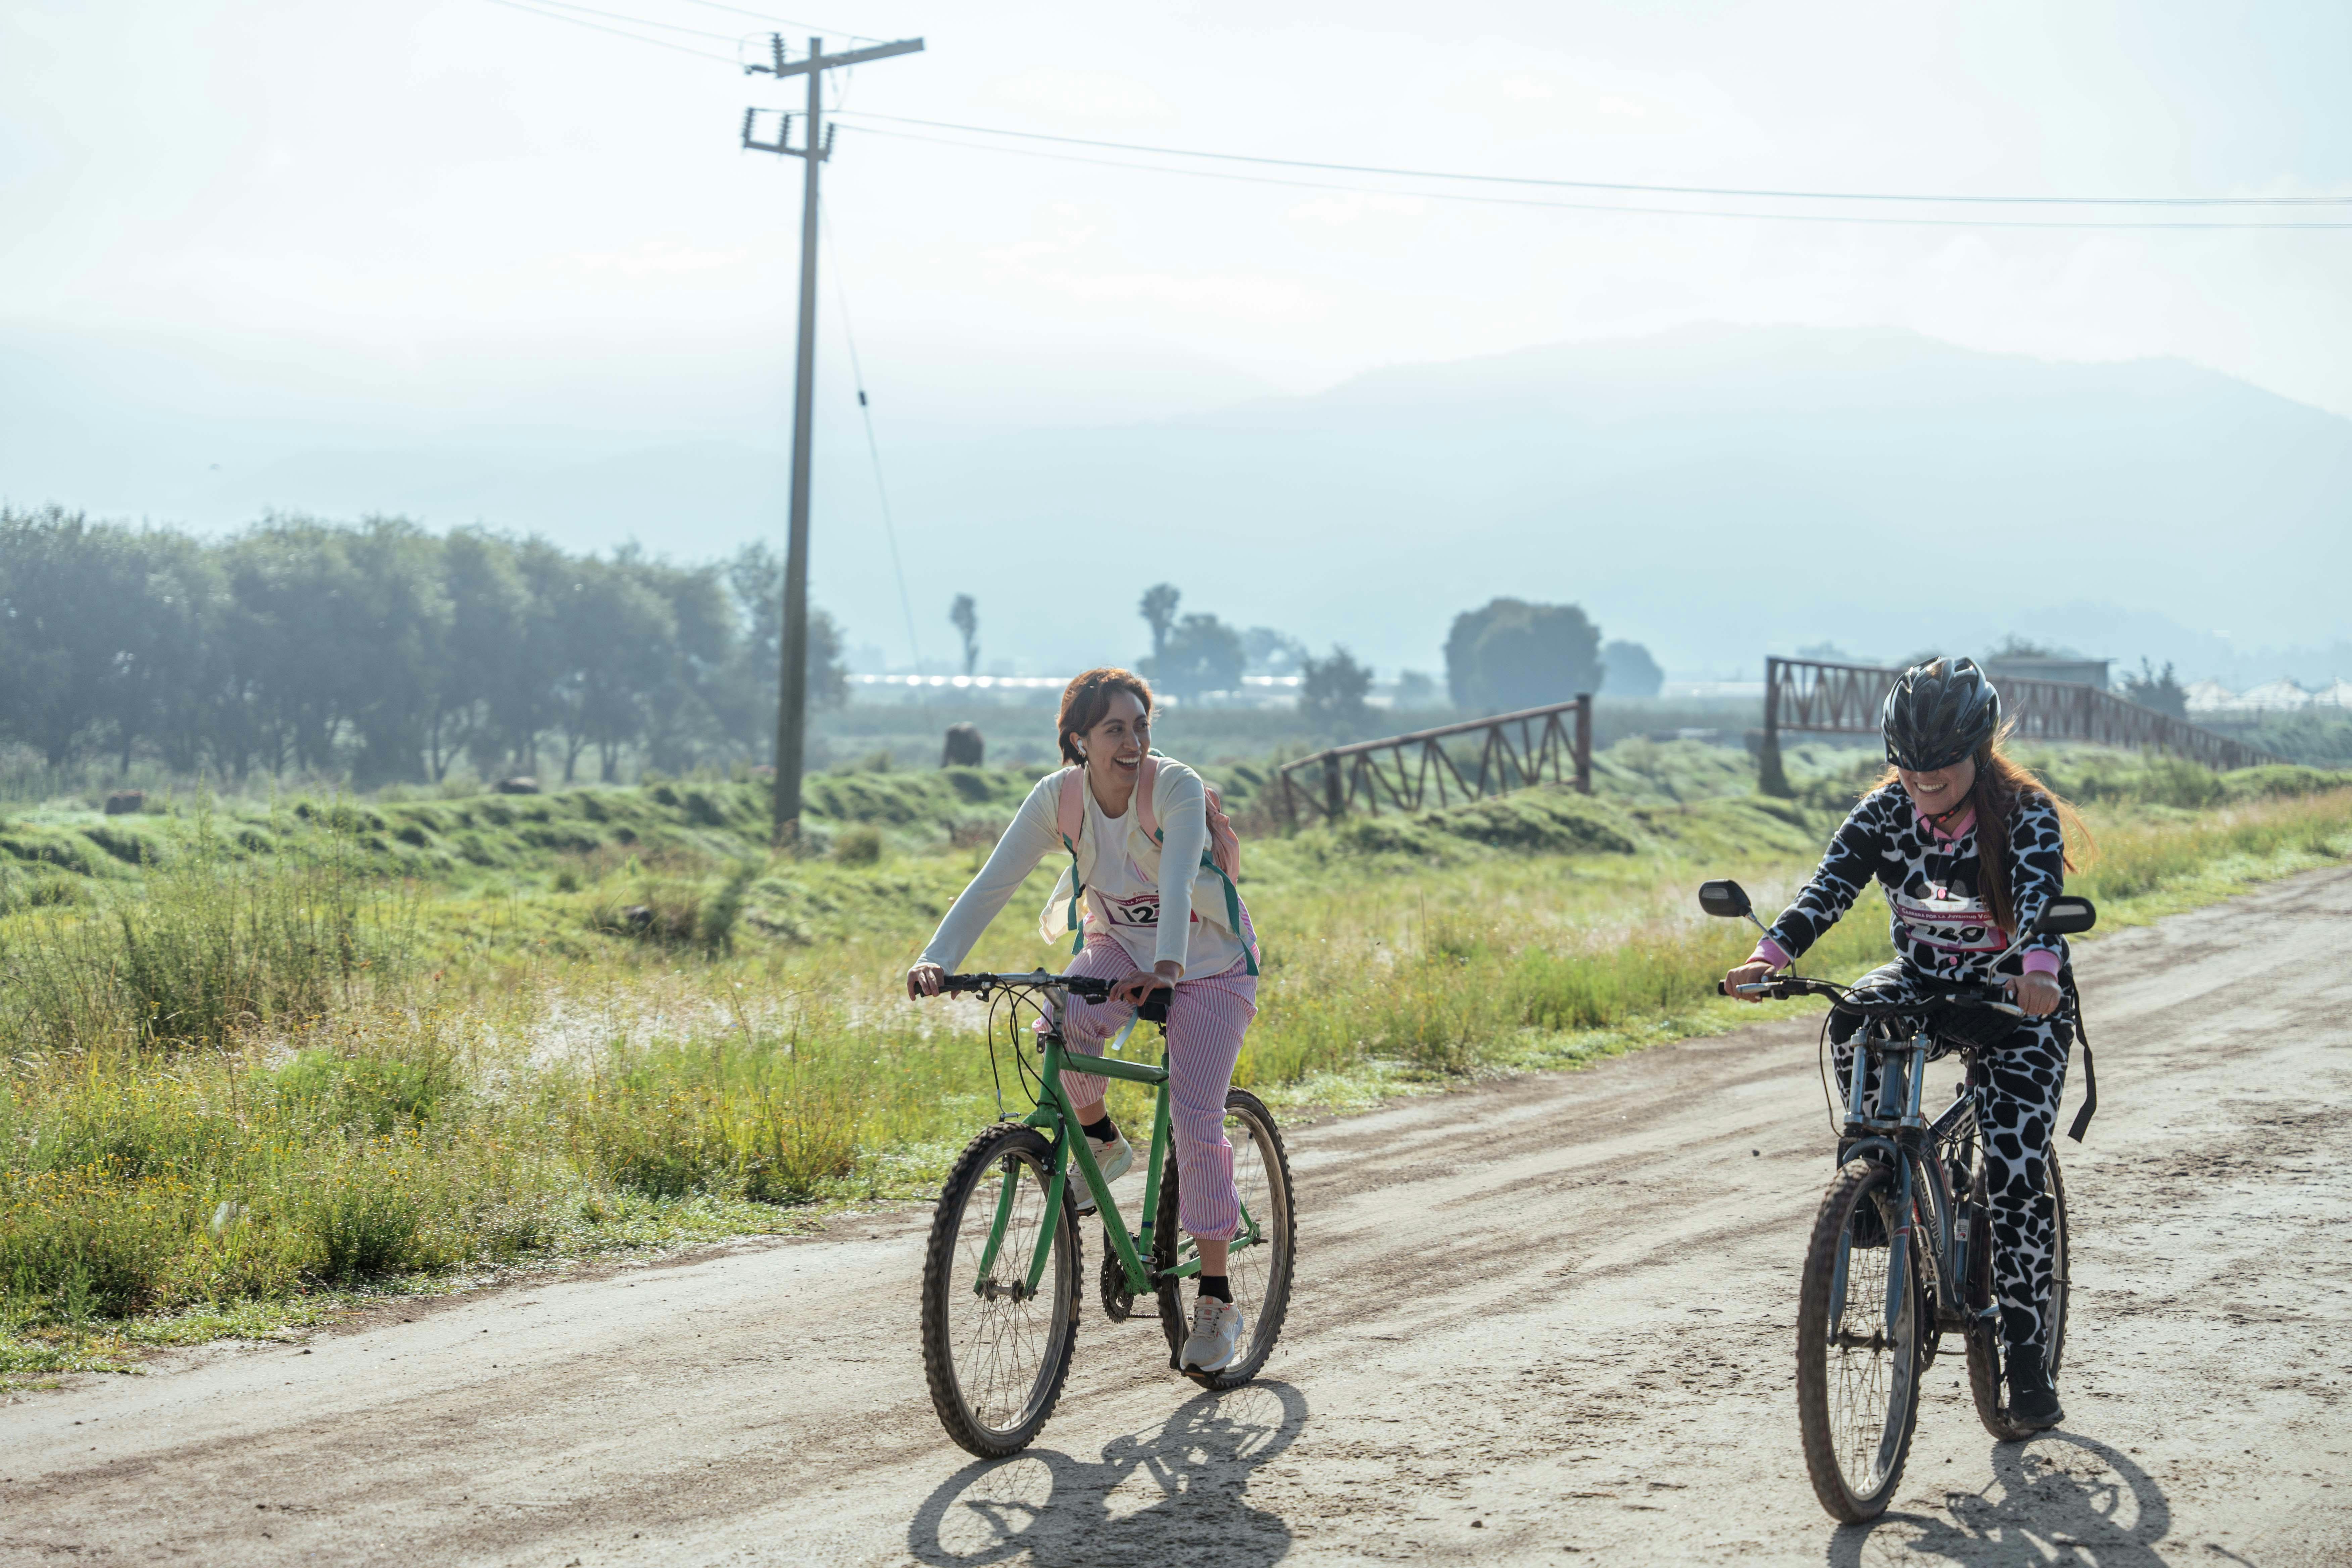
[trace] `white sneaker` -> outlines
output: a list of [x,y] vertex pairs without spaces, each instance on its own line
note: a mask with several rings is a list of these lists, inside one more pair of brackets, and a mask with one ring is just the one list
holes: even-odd
[[[1134,1159],[1132,1148],[1122,1133],[1115,1131],[1113,1139],[1108,1142],[1088,1139],[1089,1150],[1107,1184],[1116,1181],[1131,1168]],[[1074,1196],[1074,1212],[1081,1216],[1095,1214],[1097,1207],[1091,1189],[1076,1173],[1073,1164],[1070,1190]]]
[[1239,1356],[1245,1326],[1243,1313],[1233,1304],[1204,1297],[1197,1300],[1192,1331],[1179,1358],[1184,1372],[1215,1373],[1225,1369]]

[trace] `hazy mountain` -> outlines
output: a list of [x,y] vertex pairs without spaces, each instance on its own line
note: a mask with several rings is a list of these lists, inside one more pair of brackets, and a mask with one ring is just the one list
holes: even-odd
[[[1136,653],[1145,636],[1133,603],[1150,581],[1175,581],[1192,608],[1354,647],[1380,665],[1433,668],[1451,616],[1498,594],[1580,601],[1609,635],[1645,641],[1671,670],[1754,668],[1759,654],[1823,640],[1895,657],[1932,644],[1979,648],[2010,629],[2123,658],[2178,659],[2185,676],[2261,677],[2283,663],[2329,661],[2348,624],[2341,605],[2352,567],[2352,423],[2179,361],[2074,365],[1966,351],[1903,331],[1720,327],[1379,371],[1311,396],[1262,399],[1158,422],[1005,429],[963,438],[936,417],[908,437],[882,423],[900,548],[923,633],[942,647],[948,599],[973,592],[992,656],[1025,655],[1047,665]],[[181,492],[218,524],[222,507],[404,510],[436,524],[480,521],[590,544],[633,535],[677,555],[707,554],[780,525],[782,453],[731,428],[703,439],[536,428],[525,443],[482,428],[362,444],[345,417],[305,434],[283,409],[236,481]],[[840,388],[820,445],[817,593],[866,640],[901,653],[905,641],[855,402]],[[14,502],[79,500],[39,482],[43,456],[0,444],[0,488]],[[132,442],[171,415],[152,406],[109,435]]]

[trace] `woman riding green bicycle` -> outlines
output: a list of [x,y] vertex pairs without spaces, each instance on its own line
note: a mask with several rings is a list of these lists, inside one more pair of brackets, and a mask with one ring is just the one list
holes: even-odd
[[[1202,1264],[1191,1331],[1178,1357],[1184,1372],[1213,1374],[1236,1360],[1248,1328],[1232,1296],[1226,1259],[1242,1218],[1231,1145],[1224,1129],[1227,1096],[1243,1038],[1255,1014],[1257,952],[1253,925],[1232,884],[1230,830],[1211,853],[1222,816],[1196,772],[1150,751],[1152,692],[1139,675],[1103,667],[1075,677],[1063,694],[1057,721],[1058,750],[1069,766],[1038,781],[980,872],[955,901],[906,979],[909,997],[934,995],[1020,885],[1048,855],[1068,852],[1073,861],[1041,919],[1041,934],[1074,937],[1078,949],[1065,973],[1114,980],[1108,1001],[1094,1005],[1071,996],[1061,1022],[1070,1049],[1096,1056],[1153,991],[1169,989],[1165,1021],[1181,1225],[1195,1242]],[[1107,1182],[1130,1168],[1134,1152],[1108,1112],[1104,1078],[1068,1070],[1063,1083]]]

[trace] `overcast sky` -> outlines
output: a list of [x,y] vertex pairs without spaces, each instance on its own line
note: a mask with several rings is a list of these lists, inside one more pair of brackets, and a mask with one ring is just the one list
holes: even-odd
[[[1583,5],[1476,3],[979,6],[824,2],[824,29],[927,39],[926,52],[863,68],[841,85],[849,118],[825,177],[836,246],[825,291],[828,365],[844,357],[837,287],[845,290],[887,437],[1146,416],[1326,386],[1366,369],[1713,321],[1903,326],[1970,347],[2072,360],[2174,354],[2352,416],[2352,232],[2187,232],[1887,226],[1476,205],[1436,199],[1423,182],[1224,164],[1227,173],[1354,187],[1332,190],[1114,168],[898,136],[880,114],[1105,140],[1343,163],[1642,184],[1969,195],[2352,195],[2352,5],[2324,4]],[[787,419],[799,164],[737,148],[743,109],[796,103],[793,89],[737,69],[739,42],[763,58],[765,23],[708,1],[382,0],[366,7],[286,0],[14,1],[0,16],[0,332],[100,379],[157,432],[183,420],[228,448],[372,440],[457,444],[483,437],[778,440]],[[2200,210],[1864,207],[1454,185],[1517,199],[1830,215],[2207,219]],[[173,491],[106,487],[16,452],[0,493],[171,518]],[[592,10],[672,25],[637,30],[719,59],[591,30]],[[2352,221],[2352,206],[2240,212],[2258,221]]]
[[[0,34],[0,309],[10,324],[157,336],[232,362],[257,389],[466,416],[556,387],[551,413],[630,427],[709,413],[674,395],[699,363],[770,363],[788,351],[797,165],[735,148],[741,109],[791,94],[729,66],[479,0],[386,0],[365,7],[247,0],[123,4],[15,0]],[[1634,182],[1966,194],[2352,195],[2352,6],[2314,5],[875,5],[832,1],[831,26],[928,39],[927,53],[866,68],[845,85],[848,109],[1115,140],[1344,162]],[[844,281],[875,373],[929,413],[952,417],[957,399],[1055,395],[1067,403],[1185,403],[1253,382],[1310,390],[1364,368],[1708,320],[1901,324],[1968,345],[2073,359],[2175,353],[2352,415],[2352,235],[1917,229],[1518,209],[1185,178],[845,132],[829,174]],[[707,30],[656,35],[730,58],[761,23],[694,0],[603,0],[594,8]]]

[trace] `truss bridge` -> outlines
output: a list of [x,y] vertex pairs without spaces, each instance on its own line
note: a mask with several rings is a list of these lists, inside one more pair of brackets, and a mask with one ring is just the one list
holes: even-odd
[[[2277,755],[2137,704],[2092,685],[2013,679],[1997,681],[2004,711],[2020,740],[2077,741],[2133,749],[2165,752],[2220,771],[2285,760]],[[1767,794],[1791,794],[1781,763],[1779,737],[1782,731],[1879,734],[1881,707],[1900,669],[1769,657],[1767,665],[1759,782]]]
[[[1491,796],[1538,783],[1566,784],[1590,795],[1592,698],[1583,693],[1569,701],[1327,749],[1283,764],[1277,770],[1279,810],[1289,827],[1300,826],[1302,810],[1328,822],[1357,807],[1376,816],[1383,805],[1407,812]],[[1476,737],[1475,760],[1463,737]]]

